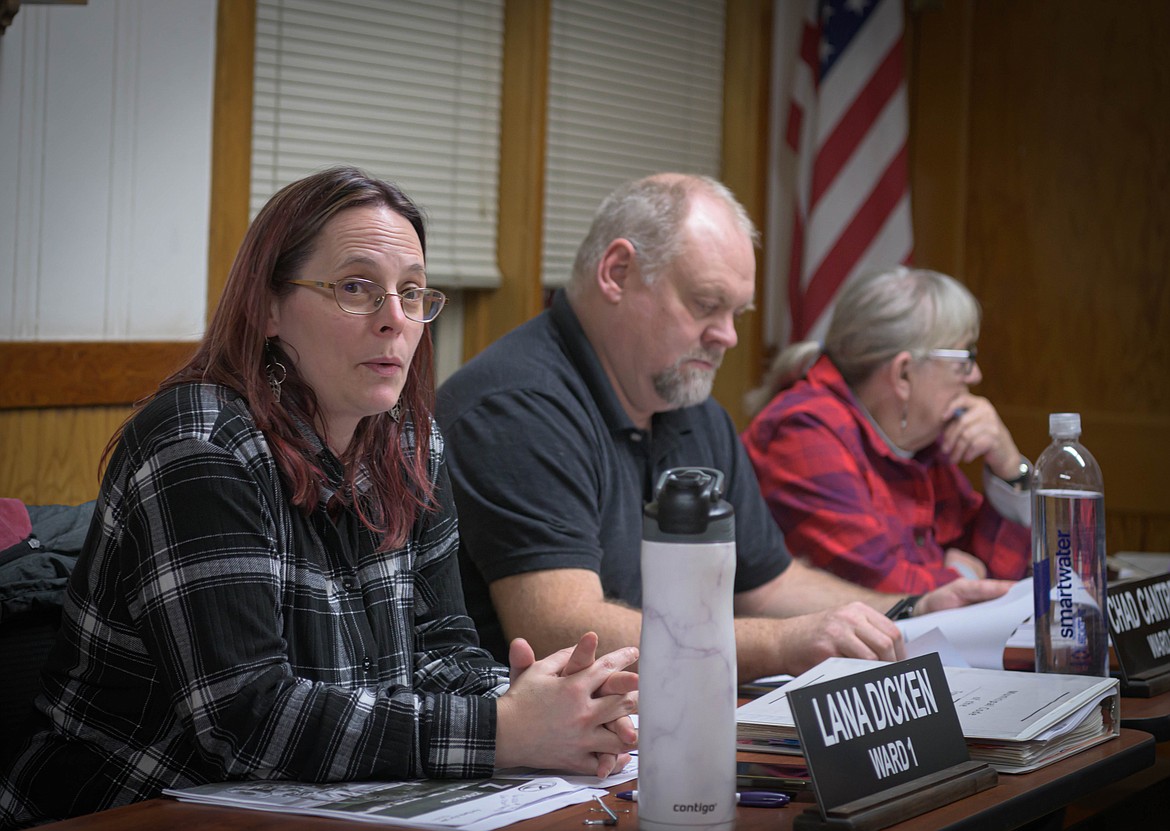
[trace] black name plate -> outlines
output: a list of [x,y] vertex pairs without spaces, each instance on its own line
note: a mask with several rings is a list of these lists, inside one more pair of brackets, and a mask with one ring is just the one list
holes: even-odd
[[822,816],[843,805],[967,762],[970,758],[939,656],[935,653],[790,691],[788,697]]
[[1107,595],[1108,619],[1113,645],[1126,680],[1170,670],[1170,574],[1151,577],[1110,586]]

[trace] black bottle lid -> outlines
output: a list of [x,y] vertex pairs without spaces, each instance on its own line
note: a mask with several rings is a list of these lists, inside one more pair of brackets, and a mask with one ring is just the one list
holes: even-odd
[[723,483],[723,472],[710,468],[690,467],[668,469],[660,477],[655,487],[654,500],[644,507],[643,539],[650,540],[693,543],[710,542],[726,542],[734,540],[734,511],[731,504],[722,499]]

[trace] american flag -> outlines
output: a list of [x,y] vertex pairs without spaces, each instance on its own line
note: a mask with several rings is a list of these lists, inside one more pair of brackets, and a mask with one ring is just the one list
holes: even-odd
[[907,166],[907,110],[903,42],[903,0],[811,0],[804,22],[785,139],[798,158],[788,287],[791,341],[823,338],[837,289],[852,275],[874,268],[909,262],[913,249]]

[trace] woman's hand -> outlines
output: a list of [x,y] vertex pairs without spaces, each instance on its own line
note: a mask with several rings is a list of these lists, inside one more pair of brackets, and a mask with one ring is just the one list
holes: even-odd
[[996,476],[1009,481],[1017,476],[1021,456],[1013,439],[994,407],[988,399],[965,392],[956,398],[953,404],[954,409],[962,413],[947,422],[942,432],[941,449],[954,463],[967,463],[982,457],[987,465]]
[[636,732],[629,717],[637,708],[637,675],[624,669],[637,661],[638,649],[629,646],[596,658],[597,635],[591,632],[584,635],[575,647],[563,649],[538,662],[525,639],[515,639],[510,646],[511,687],[497,703],[496,764],[498,768],[517,766],[547,768],[606,777],[629,762],[629,753],[636,745]]

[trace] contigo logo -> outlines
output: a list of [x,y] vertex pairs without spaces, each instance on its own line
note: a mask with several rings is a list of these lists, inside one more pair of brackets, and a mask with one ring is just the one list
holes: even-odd
[[694,803],[690,804],[677,804],[673,805],[673,811],[677,813],[697,813],[705,815],[715,810],[717,804],[713,803]]

